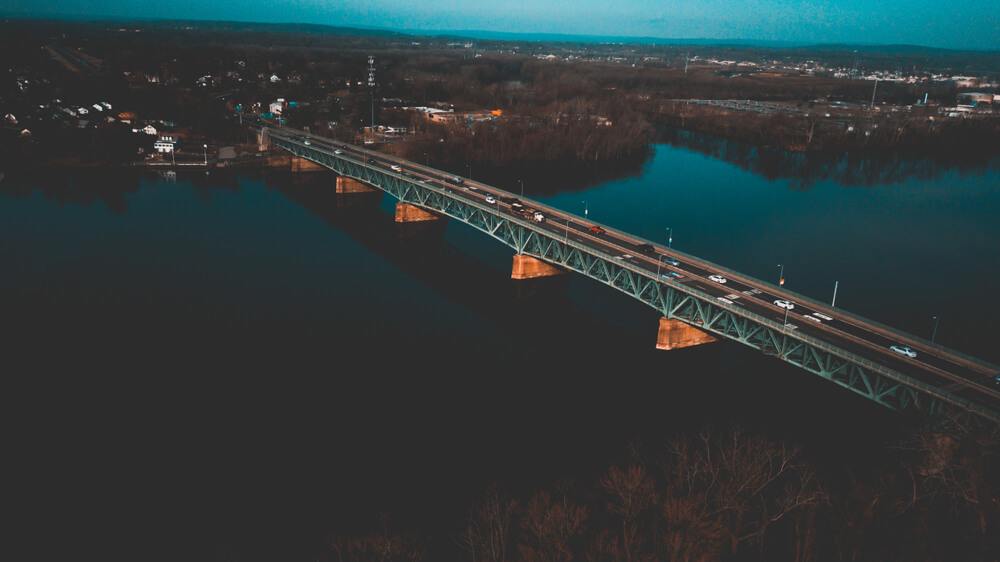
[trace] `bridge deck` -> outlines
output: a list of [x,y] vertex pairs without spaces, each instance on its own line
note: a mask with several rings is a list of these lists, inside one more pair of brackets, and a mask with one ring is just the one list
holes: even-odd
[[[372,183],[402,200],[454,216],[522,251],[584,273],[634,296],[670,315],[787,360],[891,407],[913,405],[932,411],[935,406],[917,396],[929,396],[932,402],[942,402],[1000,422],[1000,369],[996,366],[701,259],[529,199],[519,198],[504,190],[452,174],[389,155],[286,128],[267,129],[267,133],[278,146],[349,176]],[[914,358],[892,351],[891,346],[907,346],[917,352]],[[789,301],[795,306],[789,311],[774,301]],[[911,396],[904,399],[897,387],[903,385]],[[881,378],[887,377],[892,384],[879,388]],[[726,282],[712,281],[711,276],[721,276]],[[542,213],[542,220],[535,220],[535,211]]]

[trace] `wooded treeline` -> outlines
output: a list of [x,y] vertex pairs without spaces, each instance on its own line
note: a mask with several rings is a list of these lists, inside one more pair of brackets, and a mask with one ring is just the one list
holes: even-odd
[[[942,560],[993,561],[1000,550],[1000,471],[997,432],[980,432],[953,425],[946,430],[920,431],[890,447],[888,456],[870,465],[834,469],[812,460],[798,447],[743,430],[706,431],[670,439],[662,447],[646,450],[634,446],[626,461],[612,466],[591,481],[563,481],[528,494],[511,495],[500,486],[491,486],[471,511],[456,539],[463,562],[707,562],[720,560],[815,561],[829,560],[930,561]],[[425,544],[383,527],[371,535],[336,536],[324,558],[338,562],[419,562],[426,555]]]

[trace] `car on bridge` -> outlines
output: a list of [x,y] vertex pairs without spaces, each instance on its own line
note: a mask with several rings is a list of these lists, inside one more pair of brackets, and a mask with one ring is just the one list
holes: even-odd
[[460,177],[456,176],[452,176],[452,177],[447,178],[447,181],[455,185],[460,185],[458,186],[464,185],[464,179]]
[[533,219],[537,222],[544,222],[545,218],[544,214],[538,211],[535,211],[533,215]]
[[917,352],[908,346],[892,345],[889,349],[898,354],[911,358],[917,358]]
[[795,304],[787,300],[780,299],[773,301],[775,305],[781,308],[789,310],[793,310],[795,308]]
[[661,274],[660,277],[666,279],[680,279],[684,277],[682,274],[672,271],[668,271]]
[[641,243],[636,245],[636,249],[639,251],[647,254],[651,254],[655,253],[655,248],[652,244],[646,243]]
[[660,260],[664,263],[675,267],[679,267],[681,265],[679,261],[675,259],[665,255],[661,255]]
[[491,195],[487,195],[485,198],[485,201],[490,204],[494,204],[498,202],[497,201],[496,198]]
[[334,149],[334,154],[339,155],[343,154],[343,151],[340,149],[336,149],[335,151]]
[[707,277],[712,281],[720,284],[724,284],[727,283],[727,279],[720,275],[714,274]]
[[394,164],[390,166],[390,168],[391,170],[397,172],[402,172],[403,171],[401,166]]
[[597,235],[606,234],[606,230],[601,227],[596,225],[592,225],[589,229],[589,233]]

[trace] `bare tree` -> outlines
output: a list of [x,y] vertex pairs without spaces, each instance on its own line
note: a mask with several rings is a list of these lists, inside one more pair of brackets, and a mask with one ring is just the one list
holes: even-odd
[[521,526],[524,532],[523,540],[518,545],[523,562],[570,562],[575,558],[572,543],[581,533],[588,513],[586,508],[572,504],[564,494],[560,500],[554,500],[548,492],[539,492],[529,502],[521,520]]
[[[749,542],[761,545],[770,526],[801,509],[817,505],[824,497],[817,483],[812,469],[797,461],[799,450],[736,430],[717,437],[707,430],[700,433],[693,443],[685,439],[674,439],[668,446],[668,460],[665,467],[668,486],[662,503],[667,532],[668,549],[683,559],[700,560],[710,557],[711,550],[722,547],[730,553],[736,553],[742,543]],[[677,536],[681,529],[694,534],[683,539]],[[676,551],[683,544],[686,554]],[[691,552],[694,544],[702,550]]]
[[616,466],[611,468],[601,481],[601,486],[611,499],[607,504],[609,512],[621,518],[621,543],[624,562],[632,562],[639,559],[641,543],[639,532],[639,518],[656,500],[655,484],[644,467],[636,464],[625,469]]
[[496,487],[492,485],[481,502],[470,514],[468,523],[460,538],[460,544],[470,554],[471,562],[507,562],[510,551],[512,518],[516,507],[515,501],[503,496]]

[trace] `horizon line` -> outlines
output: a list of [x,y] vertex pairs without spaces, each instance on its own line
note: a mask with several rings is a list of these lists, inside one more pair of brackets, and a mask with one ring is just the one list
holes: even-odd
[[[780,49],[841,46],[848,47],[904,47],[959,52],[1000,53],[1000,46],[988,48],[964,47],[943,47],[913,43],[879,43],[836,41],[799,41],[771,39],[691,37],[666,37],[643,35],[614,35],[579,33],[501,31],[485,29],[421,29],[388,27],[360,24],[341,24],[292,21],[275,22],[252,19],[224,19],[120,16],[116,15],[54,14],[39,14],[0,12],[0,17],[6,20],[12,19],[41,21],[98,22],[155,22],[249,24],[274,27],[287,26],[310,26],[334,29],[386,32],[416,37],[450,37],[478,40],[512,42],[514,37],[520,37],[521,41],[536,43],[549,42],[570,43],[647,44],[651,41],[660,42],[665,46],[682,45],[688,42],[699,42],[703,46],[739,46],[762,47]],[[469,36],[464,34],[487,34],[512,37],[507,39]],[[558,39],[531,39],[531,35],[552,37]]]

